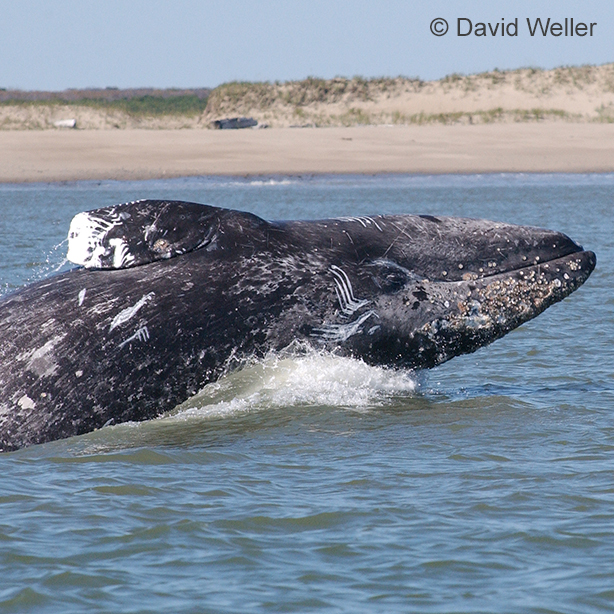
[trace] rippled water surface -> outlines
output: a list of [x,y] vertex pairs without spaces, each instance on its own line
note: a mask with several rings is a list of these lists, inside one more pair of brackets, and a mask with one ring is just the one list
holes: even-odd
[[328,217],[375,213],[416,213],[479,217],[559,229],[598,254],[597,269],[581,290],[491,346],[420,375],[397,372],[324,355],[271,358],[225,377],[161,420],[109,427],[88,435],[0,455],[0,612],[328,612],[332,613],[415,612],[614,612],[614,223],[614,175],[392,176],[346,176],[245,179],[213,178],[136,182],[0,185],[0,294],[47,275],[63,265],[67,227],[76,212],[139,198],[176,198],[247,210],[270,219]]

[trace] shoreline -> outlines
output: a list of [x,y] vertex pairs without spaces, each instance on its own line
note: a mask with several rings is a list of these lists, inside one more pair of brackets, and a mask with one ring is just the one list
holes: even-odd
[[92,130],[0,131],[0,183],[54,182],[88,180],[136,180],[215,175],[249,176],[319,174],[370,174],[401,173],[405,174],[540,173],[614,173],[614,124],[544,122],[540,123],[505,124],[404,126],[375,126],[221,131],[201,130],[131,130],[103,131]]

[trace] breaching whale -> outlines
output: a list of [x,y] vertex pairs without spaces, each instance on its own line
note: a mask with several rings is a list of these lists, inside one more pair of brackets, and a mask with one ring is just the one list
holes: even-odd
[[0,300],[0,450],[4,451],[85,433],[109,424],[153,418],[175,407],[223,374],[233,364],[298,344],[359,358],[371,364],[417,369],[429,368],[494,341],[575,291],[589,276],[595,265],[595,255],[559,232],[472,219],[408,215],[381,215],[313,221],[269,222],[249,213],[186,202],[143,200],[81,213],[73,219],[69,232],[68,258],[80,267],[30,285]]

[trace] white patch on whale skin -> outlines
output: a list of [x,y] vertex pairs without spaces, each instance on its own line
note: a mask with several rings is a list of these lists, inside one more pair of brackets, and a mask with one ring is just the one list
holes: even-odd
[[81,306],[82,306],[83,303],[85,298],[86,292],[86,288],[84,288],[79,292],[78,297],[78,305]]
[[122,239],[119,238],[109,239],[109,244],[113,249],[113,268],[119,269],[127,267],[135,261],[134,256],[129,251],[128,244]]
[[136,304],[123,310],[115,316],[110,326],[109,333],[115,328],[127,322],[148,302],[154,298],[155,294],[153,291],[142,297]]
[[20,408],[25,409],[34,409],[35,407],[35,402],[26,394],[25,394],[18,400],[18,404]]
[[[67,259],[75,264],[81,265],[87,268],[102,268],[102,258],[109,255],[109,248],[104,245],[107,234],[113,228],[121,224],[123,220],[121,214],[111,212],[106,220],[87,212],[78,213],[72,220],[69,229]],[[119,255],[114,252],[114,267],[116,258],[121,259],[125,252],[120,246]],[[121,239],[109,241],[109,245],[117,251],[117,241],[124,243]]]
[[41,347],[37,349],[17,356],[17,360],[29,360],[25,368],[33,372],[39,377],[47,377],[53,375],[56,371],[58,367],[53,352],[56,345],[61,342],[65,335],[58,335],[49,340]]

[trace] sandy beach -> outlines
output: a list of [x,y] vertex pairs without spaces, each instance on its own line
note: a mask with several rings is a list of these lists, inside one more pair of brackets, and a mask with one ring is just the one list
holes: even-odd
[[384,126],[223,131],[200,130],[34,131],[0,131],[0,182],[12,182],[135,179],[222,174],[246,175],[329,173],[442,173],[547,172],[614,172],[614,124],[601,124],[547,122],[530,124],[440,125],[383,127]]

